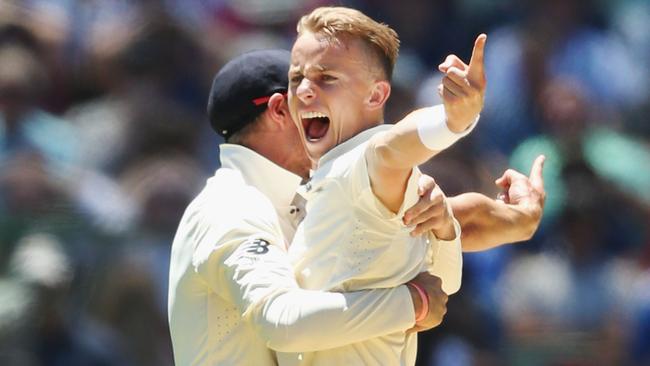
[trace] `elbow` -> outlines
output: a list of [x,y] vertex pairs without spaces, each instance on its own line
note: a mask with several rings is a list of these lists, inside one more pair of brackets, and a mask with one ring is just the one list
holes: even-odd
[[408,148],[405,147],[404,142],[397,142],[402,140],[395,131],[390,130],[377,135],[369,143],[367,152],[369,159],[374,165],[393,170],[410,169],[417,164],[412,155],[407,153]]
[[392,148],[388,145],[384,143],[378,143],[373,146],[373,159],[378,166],[382,166],[386,168],[394,169],[399,168],[405,168],[401,165],[404,165],[402,160],[398,156],[399,154]]
[[269,348],[279,352],[301,352],[312,349],[315,345],[309,343],[315,338],[313,334],[309,335],[309,326],[310,322],[295,304],[290,297],[280,296],[267,304],[256,315],[252,317],[254,328],[259,336]]

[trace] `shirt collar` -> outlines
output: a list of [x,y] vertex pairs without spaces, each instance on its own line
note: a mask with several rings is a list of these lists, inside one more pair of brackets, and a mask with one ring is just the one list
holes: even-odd
[[244,146],[233,144],[220,144],[220,158],[222,167],[232,169],[240,172],[245,182],[255,187],[268,197],[276,208],[289,206],[290,205],[301,182],[301,177],[290,172],[277,165],[258,153]]
[[390,129],[393,125],[383,124],[363,131],[349,139],[343,142],[336,146],[321,157],[319,161],[319,167],[324,165],[329,162],[337,158],[350,151],[361,144],[365,143],[373,136],[379,132],[384,131]]

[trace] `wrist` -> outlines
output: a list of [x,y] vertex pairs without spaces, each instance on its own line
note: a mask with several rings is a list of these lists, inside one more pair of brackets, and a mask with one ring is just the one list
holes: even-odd
[[470,132],[476,124],[478,120],[478,116],[470,120],[462,120],[456,119],[450,116],[447,116],[446,123],[447,127],[451,133],[458,134],[466,135],[466,132]]
[[523,240],[527,240],[531,239],[534,234],[539,226],[541,221],[542,213],[542,209],[538,206],[534,205],[530,205],[525,208],[523,215],[521,227],[523,232],[522,234]]
[[[423,118],[417,121],[417,130],[420,141],[428,149],[434,151],[441,151],[452,145],[457,141],[471,132],[476,125],[479,118],[478,116],[469,126],[457,127],[456,124],[449,121],[443,105],[438,105],[433,107],[427,108]],[[457,128],[459,131],[455,131]]]
[[414,282],[408,282],[407,285],[411,291],[412,288],[417,294],[417,298],[418,296],[421,304],[419,311],[414,312],[416,317],[415,320],[416,323],[420,322],[426,318],[429,311],[429,303],[428,296],[425,290],[421,286]]
[[406,286],[411,296],[414,312],[415,318],[418,318],[419,314],[423,311],[422,310],[423,303],[418,291],[414,287],[407,283]]

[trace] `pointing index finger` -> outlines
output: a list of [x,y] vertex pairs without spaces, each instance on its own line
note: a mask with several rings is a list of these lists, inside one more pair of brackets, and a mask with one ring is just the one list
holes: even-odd
[[487,38],[487,35],[482,33],[476,38],[469,65],[468,74],[469,79],[474,82],[484,82],[485,78],[484,71],[484,51]]

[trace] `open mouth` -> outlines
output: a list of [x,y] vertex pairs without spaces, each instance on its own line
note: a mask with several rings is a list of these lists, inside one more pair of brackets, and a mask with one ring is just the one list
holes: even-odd
[[318,112],[306,112],[301,115],[301,119],[305,134],[308,141],[313,142],[317,141],[324,137],[327,132],[329,128],[330,120],[325,114]]

